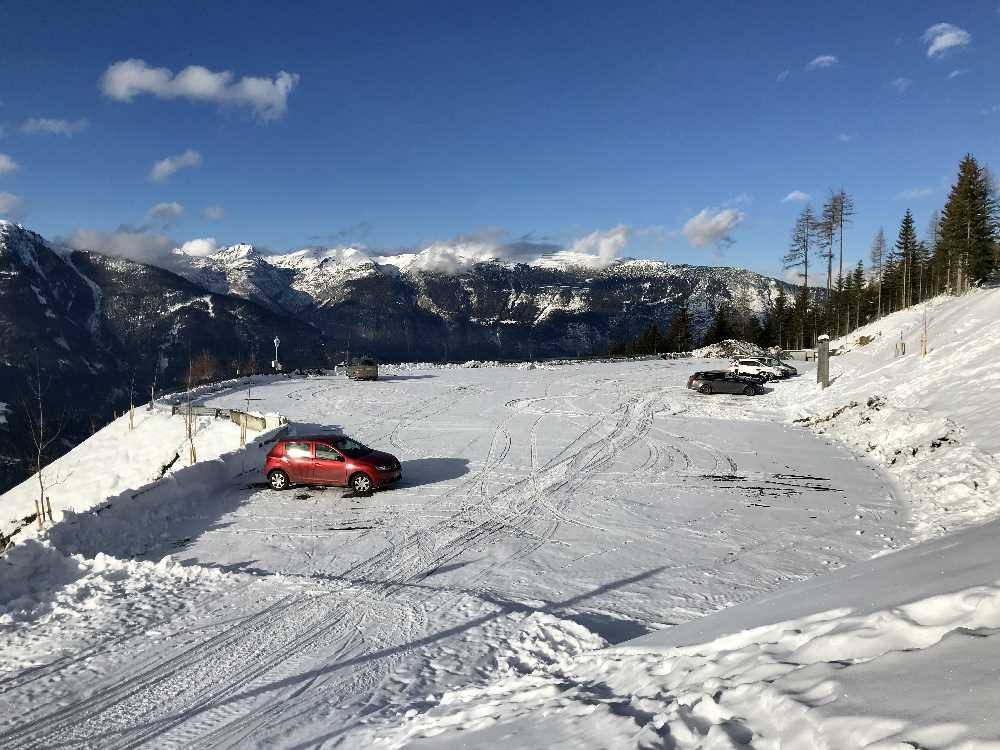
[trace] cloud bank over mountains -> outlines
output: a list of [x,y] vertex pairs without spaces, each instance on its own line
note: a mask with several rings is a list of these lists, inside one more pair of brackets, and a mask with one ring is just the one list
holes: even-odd
[[[503,230],[495,229],[435,242],[423,247],[395,249],[376,249],[363,246],[313,247],[287,253],[274,253],[264,248],[257,248],[266,256],[303,254],[317,259],[350,260],[351,264],[370,262],[406,270],[454,274],[468,270],[475,264],[494,260],[505,263],[521,263],[550,267],[577,266],[598,270],[608,266],[623,255],[636,231],[623,224],[604,230],[597,230],[564,244],[537,239],[529,235],[513,239]],[[124,225],[110,232],[84,228],[58,240],[67,247],[117,256],[170,269],[176,267],[178,256],[204,257],[214,254],[225,248],[215,237],[196,238],[180,242],[166,234],[143,226],[137,227]],[[184,209],[178,204],[165,203],[154,207],[149,213],[152,218],[167,218],[179,215]]]

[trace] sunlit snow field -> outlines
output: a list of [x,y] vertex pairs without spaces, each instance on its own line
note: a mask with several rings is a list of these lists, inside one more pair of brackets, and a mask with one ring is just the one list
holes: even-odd
[[[164,623],[154,609],[141,624],[121,623],[124,652],[102,651],[93,633],[72,634],[51,647],[72,651],[74,637],[94,644],[93,667],[43,668],[27,684],[15,677],[5,700],[26,708],[30,697],[46,693],[75,707],[12,736],[45,744],[101,737],[111,746],[142,740],[180,747],[196,738],[206,746],[314,740],[329,730],[331,741],[397,718],[444,691],[642,635],[757,596],[782,585],[897,546],[906,539],[901,508],[889,484],[871,467],[809,432],[762,419],[775,395],[703,397],[683,387],[693,361],[657,361],[542,368],[435,369],[388,376],[375,383],[355,383],[337,375],[273,383],[255,389],[258,408],[284,413],[297,431],[342,430],[403,460],[404,480],[399,487],[362,499],[340,489],[295,488],[279,493],[261,486],[261,475],[248,472],[190,502],[156,537],[140,531],[138,548],[119,524],[108,538],[91,529],[63,543],[88,557],[101,552],[155,562],[168,555],[180,563],[230,573]],[[105,700],[75,702],[103,671],[135,677]],[[245,392],[209,398],[208,405],[240,407]],[[21,633],[23,651],[33,653],[30,629]],[[133,513],[122,503],[104,515]]]

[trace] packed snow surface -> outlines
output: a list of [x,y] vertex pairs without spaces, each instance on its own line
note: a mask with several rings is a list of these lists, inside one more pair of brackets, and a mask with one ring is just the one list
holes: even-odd
[[[772,384],[763,396],[702,396],[683,387],[690,371],[722,366],[718,359],[656,360],[536,367],[395,368],[377,383],[355,383],[339,375],[275,380],[256,388],[262,409],[287,415],[293,432],[343,431],[402,459],[405,479],[398,487],[366,498],[330,487],[269,491],[257,471],[267,445],[227,452],[148,484],[160,456],[135,456],[136,491],[116,482],[105,502],[92,502],[7,553],[0,566],[0,747],[347,747],[1000,748],[995,634],[1000,633],[1000,562],[996,549],[998,509],[989,418],[998,389],[971,387],[997,353],[998,292],[982,292],[930,305],[931,354],[895,358],[895,339],[917,336],[922,311],[900,313],[881,322],[882,336],[835,359],[833,386],[819,393],[810,363],[799,378]],[[242,392],[206,394],[208,405],[239,407]],[[99,453],[101,433],[76,451]],[[953,384],[950,400],[933,387]],[[948,441],[936,431],[951,419]]]

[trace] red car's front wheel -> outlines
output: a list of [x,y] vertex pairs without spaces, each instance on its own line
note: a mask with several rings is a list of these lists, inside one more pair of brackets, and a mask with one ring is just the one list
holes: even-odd
[[367,495],[371,493],[373,488],[373,483],[371,478],[366,474],[359,472],[351,477],[350,481],[350,485],[356,494],[361,495]]

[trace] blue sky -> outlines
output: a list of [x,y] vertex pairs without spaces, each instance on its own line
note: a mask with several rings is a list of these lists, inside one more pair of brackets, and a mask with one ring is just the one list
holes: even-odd
[[206,3],[0,3],[0,126],[0,210],[49,237],[92,236],[142,244],[146,233],[178,242],[211,236],[222,243],[253,242],[279,251],[316,243],[357,242],[376,248],[420,247],[465,235],[533,239],[566,246],[591,233],[628,227],[625,254],[681,262],[741,265],[777,276],[800,201],[781,201],[795,190],[820,203],[830,188],[846,187],[859,211],[846,241],[851,260],[864,254],[880,224],[893,238],[904,208],[912,207],[920,228],[939,205],[965,151],[1000,169],[1000,14],[997,2],[884,2],[854,5],[792,2],[469,3],[432,1],[322,4]]

